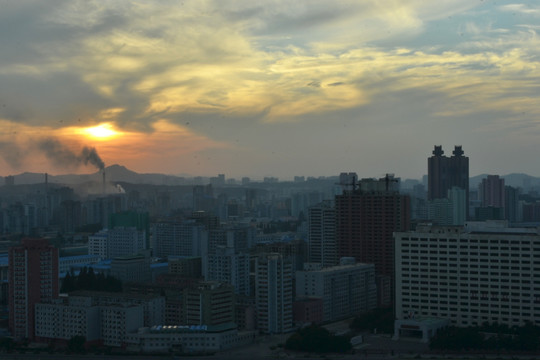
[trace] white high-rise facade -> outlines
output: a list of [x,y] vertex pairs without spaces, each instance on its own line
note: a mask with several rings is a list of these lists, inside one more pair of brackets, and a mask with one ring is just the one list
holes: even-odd
[[89,237],[89,242],[88,249],[89,255],[97,255],[104,259],[108,259],[116,257],[130,255],[138,253],[145,249],[145,231],[140,231],[133,227],[116,227],[113,229],[105,229]]
[[208,263],[208,269],[206,273],[205,279],[211,281],[215,281],[227,283],[233,285],[237,294],[248,296],[250,295],[250,275],[249,271],[250,261],[250,255],[247,253],[235,253],[234,248],[226,247],[218,247],[214,254],[209,254],[207,259]]
[[154,256],[160,257],[177,256],[201,256],[201,245],[204,227],[203,225],[198,224],[193,220],[187,220],[180,222],[163,222],[152,224],[152,245],[154,252]]
[[336,219],[334,206],[331,201],[325,201],[318,205],[309,208],[308,213],[308,230],[309,262],[319,263],[324,267],[337,265],[336,228]]
[[296,297],[317,297],[322,299],[323,303],[323,321],[334,321],[373,310],[377,305],[377,292],[375,278],[375,268],[373,264],[368,264],[355,263],[312,270],[296,272]]
[[396,289],[395,312],[397,320],[404,319],[432,317],[448,319],[456,326],[476,326],[485,323],[496,323],[511,326],[521,326],[528,322],[540,326],[540,229],[508,228],[505,221],[478,222],[471,222],[462,227],[455,226],[439,227],[425,225],[417,227],[417,231],[395,233],[395,263]]
[[277,334],[291,331],[293,326],[292,303],[293,298],[292,291],[292,263],[290,259],[277,253],[259,255],[256,260],[256,298],[257,326],[260,332]]

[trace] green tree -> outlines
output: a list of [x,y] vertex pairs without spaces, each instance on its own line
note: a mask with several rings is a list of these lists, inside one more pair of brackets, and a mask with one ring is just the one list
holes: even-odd
[[67,273],[62,283],[62,285],[60,291],[62,293],[66,293],[70,292],[74,290],[76,286],[75,282],[76,280],[72,274],[71,272],[67,272]]
[[349,340],[343,336],[336,336],[332,334],[325,328],[314,325],[299,330],[288,338],[285,344],[285,348],[292,350],[321,353],[336,352],[348,352],[352,347]]
[[10,352],[14,350],[15,348],[15,344],[12,338],[10,337],[2,337],[4,338],[0,338],[0,349],[6,352]]
[[379,332],[386,333],[392,333],[394,329],[394,317],[392,308],[379,308],[369,312],[358,316],[351,322],[350,327],[351,329],[359,331],[370,331],[377,328]]
[[85,352],[86,351],[84,345],[87,339],[83,336],[78,335],[73,337],[68,341],[68,351],[75,353],[79,353],[81,354]]

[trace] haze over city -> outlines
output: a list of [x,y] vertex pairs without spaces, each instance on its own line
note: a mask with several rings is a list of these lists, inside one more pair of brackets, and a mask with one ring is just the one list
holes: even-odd
[[251,176],[335,175],[349,170],[377,178],[390,171],[403,178],[418,178],[426,173],[426,161],[435,143],[449,149],[459,143],[470,158],[470,176],[483,173],[504,174],[519,172],[540,175],[538,132],[539,107],[540,47],[539,31],[540,7],[536,2],[498,1],[295,1],[163,1],[157,2],[131,1],[98,2],[80,1],[23,1],[0,1],[0,176],[27,171],[57,173],[90,173],[104,165],[121,164],[137,172],[204,175]]

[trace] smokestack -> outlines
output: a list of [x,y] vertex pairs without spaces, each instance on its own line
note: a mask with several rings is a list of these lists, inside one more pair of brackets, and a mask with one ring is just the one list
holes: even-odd
[[104,196],[106,193],[106,175],[104,169],[102,175],[103,177],[102,188],[102,192]]
[[45,184],[47,187],[48,183],[48,173],[45,173]]

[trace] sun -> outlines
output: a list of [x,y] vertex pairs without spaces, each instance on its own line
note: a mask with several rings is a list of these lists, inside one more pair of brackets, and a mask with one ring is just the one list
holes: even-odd
[[120,133],[116,131],[110,123],[103,123],[96,126],[92,127],[85,128],[82,130],[85,135],[92,137],[96,139],[107,140],[119,135]]

